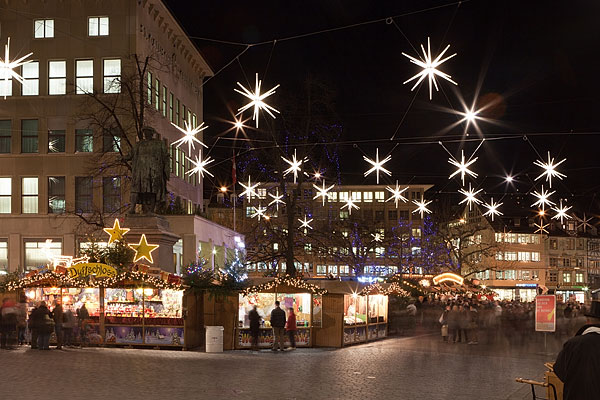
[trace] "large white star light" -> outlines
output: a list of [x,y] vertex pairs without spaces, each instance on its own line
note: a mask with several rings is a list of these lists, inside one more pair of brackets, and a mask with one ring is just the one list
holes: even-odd
[[394,200],[396,208],[398,207],[398,201],[400,200],[405,203],[409,200],[401,194],[410,188],[406,187],[402,189],[401,190],[397,180],[395,188],[388,186],[385,188],[392,193],[391,197],[386,200],[387,201]]
[[209,148],[203,142],[196,138],[196,134],[208,128],[208,126],[205,126],[203,121],[197,128],[192,128],[191,124],[184,120],[184,129],[174,124],[171,124],[184,134],[184,136],[172,143],[179,148],[183,144],[188,144],[188,152],[190,155],[193,148],[195,150],[194,142],[195,142],[206,148]]
[[250,102],[244,106],[239,108],[236,116],[242,113],[249,108],[254,107],[253,116],[252,120],[255,120],[256,128],[259,126],[259,110],[265,110],[272,118],[276,118],[274,114],[271,111],[278,113],[280,112],[264,102],[264,99],[272,95],[280,85],[279,84],[266,92],[261,94],[261,87],[262,81],[259,80],[257,72],[256,75],[256,83],[254,93],[244,87],[240,82],[237,82],[238,86],[243,90],[233,89],[237,92],[248,98]]
[[260,204],[258,207],[253,207],[253,213],[251,216],[252,218],[257,217],[257,218],[260,222],[261,217],[265,218],[265,213],[267,209],[266,207],[262,207]]
[[461,201],[458,203],[461,204],[466,202],[469,206],[469,210],[472,210],[472,205],[475,204],[480,204],[483,202],[477,198],[476,195],[484,189],[480,189],[476,191],[473,190],[470,183],[469,184],[469,190],[467,191],[463,189],[458,190],[460,191],[458,192],[462,194],[466,197]]
[[312,230],[313,229],[311,225],[310,227],[310,223],[314,220],[311,218],[312,219],[307,219],[307,217],[305,214],[304,219],[298,219],[298,220],[301,224],[302,225],[298,228],[301,229],[307,229],[307,228]]
[[431,54],[430,43],[430,39],[428,36],[427,43],[427,53],[421,44],[421,48],[423,52],[423,59],[419,54],[419,59],[411,56],[403,52],[402,54],[408,58],[410,62],[422,68],[422,71],[418,73],[403,83],[405,84],[419,78],[411,89],[412,92],[427,76],[429,85],[429,98],[432,99],[432,87],[435,87],[436,91],[439,91],[436,79],[437,76],[457,85],[457,83],[451,79],[451,76],[437,69],[441,64],[455,56],[456,53],[442,59],[443,56],[450,46],[449,44],[434,60]]
[[545,228],[549,227],[549,224],[544,224],[542,220],[540,220],[540,224],[534,223],[534,226],[538,229],[533,233],[539,233],[541,234],[546,233],[546,234],[550,232]]
[[279,192],[279,188],[276,188],[276,194],[274,195],[271,193],[268,195],[274,199],[267,205],[270,206],[274,204],[275,204],[276,208],[277,212],[278,210],[278,205],[281,204],[285,204],[285,202],[281,199],[285,196],[282,194],[280,196]]
[[544,190],[543,184],[540,192],[534,191],[533,195],[537,198],[536,202],[532,204],[532,207],[538,206],[541,207],[542,211],[545,211],[545,207],[546,205],[551,206],[556,204],[550,200],[549,199],[550,196],[556,192],[554,191],[550,192]]
[[379,161],[378,147],[376,151],[376,156],[375,160],[370,159],[363,155],[363,159],[373,166],[367,171],[364,174],[365,177],[369,175],[371,172],[376,171],[376,176],[377,184],[379,184],[379,172],[381,171],[391,177],[391,172],[383,167],[383,163],[384,164],[392,159],[390,155],[386,156],[383,160]]
[[346,202],[346,204],[341,207],[340,208],[340,209],[347,208],[349,212],[350,216],[353,208],[358,210],[360,207],[356,205],[353,201],[351,197],[349,197]]
[[295,148],[293,157],[289,160],[285,158],[282,155],[281,157],[284,161],[290,165],[290,167],[284,171],[284,176],[286,176],[290,173],[293,173],[294,177],[294,182],[295,184],[297,180],[298,172],[302,170],[301,169],[302,164],[308,161],[308,158],[305,157],[301,159],[297,159],[297,154]]
[[490,203],[485,203],[482,205],[488,209],[483,215],[486,216],[490,216],[492,221],[494,221],[494,216],[497,215],[502,215],[504,214],[497,209],[503,204],[502,202],[498,203],[495,203],[493,198],[492,196]]
[[564,219],[571,219],[571,216],[567,214],[567,211],[571,209],[572,207],[573,206],[565,207],[563,205],[562,199],[560,199],[560,203],[559,207],[555,207],[551,209],[557,213],[551,218],[553,219],[560,219],[560,223],[563,224]]
[[27,58],[33,54],[32,52],[20,58],[14,60],[10,60],[10,37],[7,38],[7,43],[5,46],[5,50],[4,59],[0,58],[0,79],[4,80],[6,85],[8,85],[11,78],[15,79],[22,84],[24,83],[23,77],[18,73],[14,70],[18,67],[27,64],[33,60],[23,61]]
[[479,175],[469,169],[472,164],[477,161],[478,157],[473,158],[465,161],[464,150],[461,150],[461,160],[460,162],[453,157],[448,160],[449,163],[457,167],[457,170],[449,176],[449,179],[453,178],[456,175],[460,173],[461,177],[462,184],[464,184],[465,173],[475,178]]
[[196,160],[186,157],[193,165],[193,168],[188,171],[187,174],[190,175],[197,173],[203,178],[205,173],[213,177],[215,176],[207,170],[206,167],[209,164],[216,161],[210,157],[206,157],[205,159],[202,159],[202,153],[201,148],[196,159]]
[[373,237],[373,241],[378,243],[382,242],[382,235],[379,233],[370,234],[372,235],[370,236]]
[[317,190],[317,194],[313,197],[313,201],[314,200],[320,197],[322,198],[322,203],[323,207],[326,199],[330,190],[333,189],[334,185],[332,185],[326,188],[325,185],[325,180],[323,180],[322,183],[322,187],[316,186],[318,185],[313,184],[313,187]]
[[557,166],[566,161],[566,158],[562,160],[555,164],[554,163],[554,158],[551,158],[549,150],[548,153],[548,163],[540,160],[536,160],[533,165],[539,166],[545,170],[534,180],[537,180],[546,175],[546,179],[549,183],[551,189],[552,187],[552,177],[556,177],[562,180],[566,175],[555,170]]
[[417,207],[416,209],[411,212],[413,213],[417,213],[417,211],[420,215],[421,219],[423,219],[424,212],[425,213],[429,214],[432,212],[426,206],[433,202],[430,200],[426,200],[422,197],[420,201],[416,200],[412,200],[412,201]]
[[574,214],[575,219],[580,223],[577,225],[577,229],[583,228],[583,232],[585,233],[587,229],[588,228],[593,229],[593,225],[589,223],[591,222],[593,218],[591,217],[587,217],[585,213],[584,213],[582,218],[580,218],[575,215]]
[[251,183],[251,178],[249,175],[248,180],[248,185],[246,185],[240,182],[240,186],[242,186],[245,190],[241,193],[240,194],[241,198],[245,196],[248,200],[249,201],[251,201],[252,197],[258,197],[256,190],[260,183],[259,182],[254,184]]

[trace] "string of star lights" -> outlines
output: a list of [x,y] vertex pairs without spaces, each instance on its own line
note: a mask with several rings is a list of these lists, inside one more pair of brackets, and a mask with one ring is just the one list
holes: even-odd
[[284,204],[286,203],[282,200],[284,196],[282,193],[280,196],[279,192],[279,188],[277,186],[276,190],[276,194],[274,195],[271,193],[268,195],[274,199],[267,205],[270,206],[274,204],[275,204],[277,212],[278,210],[279,212],[279,204]]
[[312,230],[313,229],[311,225],[310,224],[313,220],[312,218],[307,220],[307,216],[305,214],[304,219],[298,219],[298,220],[301,224],[302,225],[298,228],[301,229],[305,229],[307,228]]
[[548,153],[548,163],[540,160],[536,160],[533,164],[540,167],[545,170],[535,179],[536,181],[541,178],[545,176],[549,184],[550,188],[552,188],[552,176],[562,180],[566,175],[557,171],[556,168],[557,167],[566,160],[566,158],[562,160],[555,164],[554,161],[554,157],[551,158],[549,150]]
[[363,174],[366,177],[374,171],[376,172],[376,179],[378,185],[379,183],[379,175],[380,171],[391,177],[391,172],[383,167],[383,164],[391,160],[391,155],[386,156],[383,160],[379,161],[379,153],[377,147],[376,152],[376,156],[375,161],[363,155],[363,159],[373,166]]
[[451,76],[439,70],[438,67],[442,64],[457,55],[455,53],[443,59],[442,58],[451,45],[447,45],[445,49],[434,59],[431,54],[430,43],[430,39],[428,36],[427,43],[427,53],[421,43],[421,47],[423,54],[423,59],[420,54],[418,59],[403,52],[401,53],[410,60],[410,62],[422,68],[421,71],[403,83],[405,84],[417,79],[417,81],[411,89],[412,92],[426,77],[428,79],[429,89],[429,99],[432,100],[432,87],[435,87],[436,91],[439,91],[438,85],[436,80],[436,76],[444,79],[456,85],[458,85],[455,81],[451,79]]
[[319,197],[323,198],[322,199],[322,205],[325,206],[325,202],[328,196],[328,192],[332,189],[333,189],[335,185],[332,185],[326,188],[325,185],[325,180],[323,180],[322,183],[322,187],[316,186],[318,185],[313,184],[313,188],[317,189],[317,194],[313,197],[313,201]]
[[370,234],[372,235],[370,236],[373,237],[373,241],[378,243],[382,242],[382,235],[379,233]]
[[358,210],[360,207],[356,205],[353,201],[351,197],[349,197],[346,202],[340,209],[347,208],[350,216],[352,212],[352,210],[353,208]]
[[129,247],[133,249],[135,253],[133,261],[134,263],[142,259],[146,259],[149,263],[153,263],[153,258],[151,253],[159,247],[160,245],[148,244],[145,234],[141,234],[140,240],[138,244],[129,244]]
[[256,188],[259,186],[260,182],[258,182],[254,184],[251,183],[251,178],[249,175],[248,180],[248,185],[246,185],[240,182],[239,184],[245,189],[239,196],[242,197],[246,197],[249,201],[254,197],[258,197],[257,195]]
[[171,124],[185,135],[172,143],[178,148],[184,144],[188,144],[188,154],[191,154],[191,150],[194,149],[195,151],[195,147],[194,143],[197,143],[206,148],[209,148],[205,144],[196,137],[197,134],[204,130],[208,128],[208,126],[205,126],[203,121],[198,127],[192,128],[192,124],[187,121],[184,121],[184,129],[173,123]]
[[491,218],[492,222],[494,221],[494,216],[498,215],[502,215],[504,214],[497,209],[503,204],[502,202],[496,203],[495,204],[494,200],[492,196],[490,203],[483,203],[483,206],[488,209],[485,213],[483,213],[484,216],[488,216],[488,214]]
[[289,275],[277,276],[274,280],[264,283],[246,288],[247,289],[242,290],[242,295],[246,297],[246,296],[257,293],[266,292],[274,290],[281,286],[301,289],[312,294],[323,295],[327,293],[328,291],[316,285],[307,282],[299,277],[292,277]]
[[294,153],[294,154],[291,159],[286,159],[285,157],[281,156],[281,157],[284,161],[290,165],[290,167],[289,168],[285,170],[283,175],[286,176],[291,173],[293,173],[294,177],[294,183],[298,182],[297,181],[298,172],[302,170],[301,169],[302,164],[308,161],[308,160],[307,156],[301,159],[297,159],[297,154],[295,148]]
[[423,219],[424,212],[425,213],[430,214],[432,211],[426,207],[433,201],[429,200],[425,200],[422,196],[421,200],[412,200],[413,204],[414,204],[418,207],[416,209],[411,212],[413,213],[417,213],[417,211],[420,215],[421,219]]
[[534,225],[537,229],[533,232],[542,234],[546,233],[547,235],[549,232],[546,228],[550,227],[549,226],[549,224],[544,224],[542,220],[540,220],[540,224],[534,223]]
[[5,45],[5,49],[4,58],[0,58],[0,77],[5,81],[5,85],[9,84],[11,79],[13,78],[19,82],[19,83],[24,84],[24,78],[20,74],[16,72],[16,68],[22,66],[31,62],[33,60],[25,60],[34,53],[31,52],[20,58],[12,60],[10,58],[10,36],[7,39],[7,44]]
[[258,221],[262,220],[260,219],[262,218],[266,218],[265,213],[267,210],[267,208],[260,205],[257,207],[253,207],[253,213],[251,214],[251,218],[253,218],[257,217]]
[[556,204],[550,200],[549,201],[549,196],[550,196],[555,193],[555,191],[549,192],[544,190],[544,186],[542,184],[541,190],[540,192],[534,191],[533,196],[537,197],[537,201],[532,204],[532,208],[533,207],[539,206],[543,212],[544,210],[545,212],[545,207],[546,205],[551,206]]
[[400,190],[400,186],[396,180],[396,184],[395,188],[388,186],[385,188],[392,193],[392,196],[386,200],[386,202],[391,200],[393,199],[395,203],[395,207],[398,208],[398,201],[402,201],[404,203],[408,202],[408,199],[402,194],[410,188],[408,186]]
[[198,155],[195,160],[190,158],[186,157],[192,164],[193,168],[186,172],[186,174],[191,175],[198,173],[204,179],[204,173],[208,174],[209,176],[214,177],[214,175],[207,170],[206,167],[209,164],[216,161],[210,157],[205,157],[207,158],[202,159],[202,151],[200,148]]
[[556,212],[556,215],[552,216],[552,219],[556,219],[561,221],[559,222],[563,225],[564,219],[571,219],[571,216],[566,212],[568,211],[573,207],[571,206],[563,206],[563,200],[561,199],[560,198],[559,207],[553,207],[552,210]]
[[593,218],[591,217],[587,217],[585,213],[584,213],[582,218],[577,217],[577,215],[574,215],[574,218],[579,222],[577,226],[577,229],[583,228],[583,232],[586,233],[586,228],[593,229],[593,225],[589,223],[591,222]]
[[457,170],[448,177],[451,179],[456,175],[460,173],[462,185],[464,186],[465,182],[465,175],[467,174],[475,178],[479,175],[469,169],[472,164],[477,161],[478,157],[465,161],[464,150],[461,150],[461,160],[460,162],[453,157],[448,160],[449,163],[457,167]]
[[484,189],[480,189],[476,191],[473,190],[470,183],[469,184],[469,189],[468,191],[461,188],[458,192],[464,195],[465,197],[464,199],[459,202],[459,204],[461,204],[466,202],[469,207],[470,212],[472,209],[472,205],[475,204],[477,205],[482,203],[482,201],[476,197],[477,194],[483,190]]
[[254,108],[252,118],[255,122],[256,128],[259,128],[259,111],[262,110],[266,111],[272,118],[276,118],[272,111],[276,113],[280,113],[279,111],[264,102],[265,99],[275,93],[276,89],[281,85],[278,84],[271,89],[261,94],[261,87],[262,81],[259,80],[257,72],[254,93],[247,89],[239,82],[236,84],[243,90],[233,89],[237,92],[248,98],[250,102],[244,106],[240,107],[236,116],[239,115],[249,108]]

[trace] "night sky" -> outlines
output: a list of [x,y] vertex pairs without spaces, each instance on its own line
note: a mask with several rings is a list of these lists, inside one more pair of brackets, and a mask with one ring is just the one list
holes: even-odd
[[[464,136],[464,123],[447,130],[459,117],[449,112],[452,108],[463,112],[460,97],[470,106],[478,91],[477,104],[493,103],[482,115],[494,123],[477,122],[486,140],[477,154],[479,158],[473,168],[480,176],[472,184],[485,190],[484,198],[500,196],[505,192],[528,192],[533,188],[532,180],[542,171],[532,163],[541,156],[546,160],[548,150],[556,161],[567,158],[559,170],[569,176],[563,181],[553,180],[553,188],[583,212],[599,212],[600,200],[595,194],[599,190],[600,106],[597,73],[600,47],[599,2],[573,1],[471,0],[460,4],[447,1],[309,1],[295,2],[273,1],[204,1],[199,9],[190,9],[189,2],[165,0],[191,37],[243,43],[255,43],[280,39],[276,44],[270,43],[252,47],[205,85],[204,102],[204,121],[211,127],[204,133],[209,145],[230,126],[222,121],[232,119],[232,111],[245,104],[244,98],[233,91],[237,81],[254,83],[254,75],[257,71],[265,89],[282,84],[268,102],[277,108],[278,95],[297,92],[308,74],[324,81],[335,92],[335,107],[342,130],[342,184],[375,184],[375,176],[362,177],[367,165],[362,159],[363,154],[374,157],[377,146],[382,156],[393,150],[391,162],[386,165],[394,174],[381,183],[433,183],[438,196],[458,191],[460,180],[447,180],[454,169],[447,161],[449,156],[436,141],[441,140],[457,158],[463,147],[468,158],[478,144],[478,133],[472,129]],[[402,53],[414,54],[431,37],[432,53],[436,54],[450,43],[448,54],[459,53],[439,68],[458,83],[457,87],[442,79],[438,80],[440,89],[430,102],[425,84],[416,95],[404,81],[419,71]],[[193,39],[214,70],[218,71],[243,50],[245,46]],[[211,154],[220,161],[231,155],[231,141],[219,140]],[[231,163],[222,162],[211,171],[218,176],[212,187],[230,178]],[[291,40],[280,40],[293,36],[371,21],[383,19],[378,22]],[[517,177],[516,186],[503,184],[503,178],[508,172]],[[248,131],[250,138],[261,138],[261,131]],[[393,23],[384,19],[394,16]]]

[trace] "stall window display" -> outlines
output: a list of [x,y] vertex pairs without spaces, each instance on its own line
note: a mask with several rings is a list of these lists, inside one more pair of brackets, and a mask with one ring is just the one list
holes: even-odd
[[362,296],[358,296],[359,295],[355,294],[350,295],[344,295],[344,325],[357,325],[366,324],[367,320],[366,310],[367,306],[367,301],[366,297]]
[[384,295],[374,295],[362,296],[355,294],[348,294],[344,296],[344,317],[343,340],[344,345],[372,340],[387,336],[387,329],[388,297]]

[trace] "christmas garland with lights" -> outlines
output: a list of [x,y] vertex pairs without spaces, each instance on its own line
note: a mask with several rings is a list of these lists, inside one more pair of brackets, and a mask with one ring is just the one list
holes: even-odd
[[362,289],[358,294],[362,296],[374,294],[390,295],[395,295],[403,297],[410,297],[410,293],[401,287],[396,281],[391,284],[385,289],[380,283],[374,283]]
[[316,285],[307,282],[299,277],[293,277],[289,275],[284,275],[286,276],[276,277],[274,280],[247,288],[242,291],[243,296],[247,296],[254,293],[269,291],[280,286],[287,286],[299,289],[302,289],[313,294],[322,295],[326,294],[328,291]]

